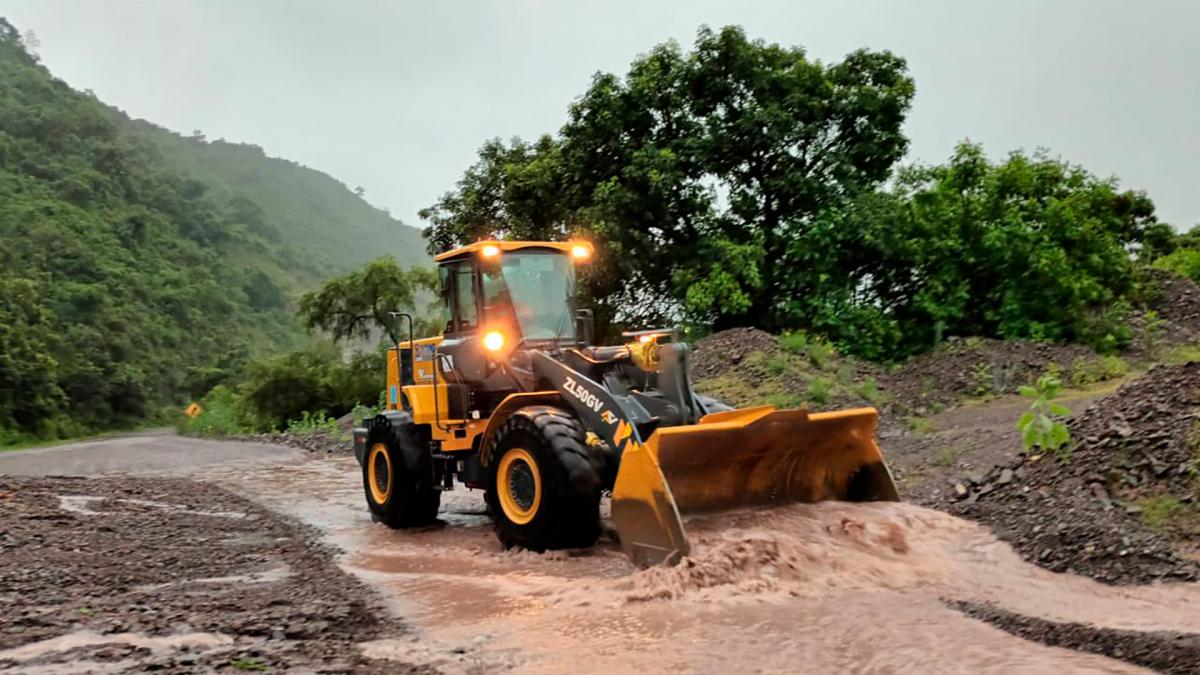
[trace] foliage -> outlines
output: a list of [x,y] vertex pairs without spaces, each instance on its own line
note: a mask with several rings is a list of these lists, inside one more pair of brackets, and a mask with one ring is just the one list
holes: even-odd
[[909,430],[915,433],[922,434],[931,433],[936,430],[936,426],[933,421],[927,418],[919,416],[908,416],[905,420]]
[[883,394],[879,389],[875,378],[866,378],[860,383],[856,389],[856,393],[862,398],[873,405],[877,405],[883,402],[884,398]]
[[1195,361],[1200,361],[1200,344],[1182,344],[1173,348],[1161,357],[1165,364],[1175,365]]
[[775,354],[764,359],[763,364],[769,374],[773,376],[780,376],[792,370],[793,366],[790,359],[784,354]]
[[949,467],[954,465],[963,450],[955,447],[946,446],[939,449],[936,454],[934,460],[935,465],[943,467]]
[[419,230],[397,220],[382,209],[372,206],[346,185],[324,173],[287,160],[267,156],[260,146],[230,142],[223,139],[209,140],[202,135],[181,135],[143,120],[132,120],[110,107],[106,111],[120,132],[146,147],[166,167],[204,183],[210,200],[232,212],[246,228],[271,243],[289,242],[290,262],[304,268],[306,282],[315,282],[328,273],[341,273],[360,266],[381,255],[393,255],[405,266],[428,265]]
[[[404,271],[391,257],[383,257],[370,262],[363,268],[326,282],[320,289],[305,293],[300,300],[299,317],[310,330],[322,329],[328,332],[335,341],[370,338],[372,332],[390,334],[396,328],[389,312],[415,309],[417,295],[421,290],[436,291],[438,281],[436,274],[429,269],[416,267]],[[414,319],[414,331],[418,337],[433,333],[440,327]],[[408,336],[396,334],[399,339]]]
[[193,419],[183,418],[179,431],[190,433],[221,436],[232,436],[253,431],[244,423],[239,411],[240,402],[235,391],[224,385],[218,385],[204,397],[201,403],[202,409],[201,413]]
[[778,337],[780,347],[785,351],[794,354],[805,354],[808,346],[809,337],[804,331],[786,331]]
[[1168,495],[1161,495],[1140,500],[1137,505],[1141,507],[1141,519],[1144,524],[1153,529],[1160,531],[1170,530],[1179,519],[1187,514],[1188,506],[1175,497]]
[[900,129],[915,89],[902,59],[886,52],[856,51],[834,64],[810,60],[803,50],[749,39],[739,27],[700,30],[691,53],[665,42],[634,61],[625,77],[598,73],[585,93],[569,108],[568,121],[557,136],[544,136],[534,143],[489,141],[454,189],[420,214],[432,224],[427,232],[431,254],[484,236],[592,237],[601,253],[585,274],[584,287],[596,303],[598,326],[616,321],[646,325],[684,317],[719,328],[752,323],[772,328],[781,327],[790,276],[809,256],[796,257],[790,243],[811,231],[817,214],[882,181],[908,145]]
[[1170,246],[1159,244],[1159,249],[1171,249],[1154,260],[1153,267],[1172,272],[1187,277],[1200,284],[1200,227],[1195,227],[1190,231],[1171,240]]
[[123,131],[113,112],[90,95],[77,92],[51,76],[25,48],[15,27],[0,19],[0,242],[0,409],[1,436],[61,437],[133,425],[158,416],[165,406],[180,407],[227,379],[255,353],[288,346],[299,335],[286,311],[287,298],[300,276],[290,246],[257,234],[241,213],[208,198],[206,184],[164,167],[156,151]]
[[304,411],[300,418],[292,420],[287,424],[287,430],[294,433],[307,434],[319,432],[332,435],[338,435],[340,430],[336,419],[328,416],[323,410],[315,413]]
[[1119,357],[1111,355],[1099,357],[1081,357],[1073,362],[1071,374],[1071,384],[1076,387],[1082,387],[1122,377],[1128,373],[1129,368],[1127,363]]
[[823,404],[828,402],[832,385],[829,379],[821,377],[814,377],[809,381],[807,389],[808,400],[816,404]]
[[1017,423],[1017,429],[1022,435],[1023,448],[1027,452],[1037,448],[1050,452],[1063,461],[1069,460],[1071,439],[1069,430],[1063,420],[1072,413],[1067,407],[1054,402],[1061,388],[1061,381],[1051,375],[1042,375],[1034,386],[1022,386],[1019,391],[1024,398],[1030,399],[1030,407],[1020,418]]
[[898,360],[930,348],[947,335],[1079,341],[1108,353],[1130,342],[1125,299],[1133,292],[1134,265],[1179,246],[1168,227],[1156,221],[1151,200],[1042,152],[991,162],[978,144],[962,143],[944,165],[892,168],[908,147],[901,128],[915,88],[903,60],[886,52],[858,51],[830,65],[809,60],[802,49],[754,41],[733,28],[700,30],[691,52],[666,42],[634,61],[625,77],[601,73],[574,104],[560,133],[535,142],[490,140],[453,190],[424,212],[430,253],[485,236],[592,237],[600,253],[584,278],[601,326],[608,322],[648,324],[681,320],[718,329],[739,325],[796,330],[783,340],[788,352],[808,348],[806,333],[825,335],[842,351],[875,360]]
[[827,369],[832,359],[836,353],[832,345],[822,340],[816,339],[811,339],[807,345],[805,351],[809,361],[817,368],[823,370]]
[[339,349],[331,343],[321,343],[309,348],[285,353],[248,364],[238,388],[238,396],[245,425],[255,429],[280,429],[294,420],[304,420],[306,415],[322,414],[337,418],[353,410],[360,403],[378,401],[383,385],[384,361],[382,352],[362,353],[345,363]]

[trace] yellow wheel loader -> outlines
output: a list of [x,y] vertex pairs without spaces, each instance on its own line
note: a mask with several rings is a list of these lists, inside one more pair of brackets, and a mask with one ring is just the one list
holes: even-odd
[[575,308],[575,270],[593,256],[587,242],[483,241],[437,256],[446,321],[443,336],[413,340],[411,316],[396,314],[407,321],[408,340],[398,338],[387,359],[387,409],[354,430],[355,453],[361,466],[365,496],[373,518],[393,528],[425,525],[436,519],[441,493],[458,483],[484,491],[500,542],[537,551],[591,546],[601,534],[599,506],[603,493],[611,492],[613,524],[625,551],[637,565],[672,564],[690,552],[684,518],[688,514],[790,502],[898,500],[897,490],[875,441],[877,414],[873,407],[815,414],[766,406],[735,410],[694,392],[688,378],[688,347],[663,329],[627,333],[625,345],[591,345],[591,314]]

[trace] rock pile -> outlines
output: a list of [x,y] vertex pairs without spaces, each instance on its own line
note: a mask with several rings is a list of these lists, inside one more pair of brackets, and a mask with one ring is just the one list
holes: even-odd
[[1167,499],[1173,506],[1172,515],[1185,525],[1200,515],[1200,458],[1194,446],[1195,425],[1200,411],[1200,362],[1158,367],[1090,407],[1070,423],[1074,445],[1068,461],[1061,462],[1049,456],[1023,456],[1011,463],[955,483],[950,511],[987,524],[1028,559],[1051,570],[1083,573],[1110,584],[1141,583],[1156,579],[1200,579],[1200,562],[1183,555],[1184,531],[1171,522],[1147,526],[1144,500]]
[[772,334],[753,328],[736,328],[715,333],[699,340],[693,346],[694,352],[691,359],[690,370],[693,381],[700,379],[718,377],[739,364],[752,353],[759,352],[769,355],[776,353],[780,350],[778,339]]
[[917,414],[927,414],[928,409],[952,405],[964,398],[1015,392],[1021,385],[1030,384],[1054,364],[1068,374],[1079,359],[1096,359],[1096,354],[1086,347],[1026,341],[1004,341],[992,339],[952,337],[935,350],[918,355],[894,371],[881,376],[881,387],[898,402]]
[[[1190,279],[1161,270],[1149,269],[1151,285],[1156,289],[1153,299],[1146,306],[1131,313],[1129,320],[1132,331],[1132,339],[1127,351],[1132,353],[1147,356],[1148,347],[1153,346],[1155,350],[1170,346],[1196,342],[1200,337],[1200,287]],[[1150,311],[1156,312],[1157,320],[1152,330],[1146,314]],[[1155,344],[1149,345],[1151,339]]]
[[328,454],[349,453],[353,452],[353,444],[352,437],[348,434],[331,434],[321,431],[316,431],[300,433],[289,431],[257,434],[246,438],[246,440],[295,448],[310,452],[319,452]]

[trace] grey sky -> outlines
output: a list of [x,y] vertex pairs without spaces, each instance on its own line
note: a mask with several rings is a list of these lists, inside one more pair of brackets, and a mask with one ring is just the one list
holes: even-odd
[[699,25],[742,24],[751,36],[807,48],[811,56],[831,61],[858,47],[887,48],[908,59],[918,90],[908,124],[911,160],[942,161],[961,138],[982,142],[991,156],[1040,147],[1152,195],[1162,219],[1187,227],[1200,221],[1200,74],[1200,2],[1010,1],[867,2],[863,1],[720,2],[709,0],[566,2],[515,0],[508,2],[347,2],[218,0],[164,1],[0,0],[0,11],[21,29],[36,31],[44,64],[74,87],[93,90],[103,100],[168,128],[261,145],[269,154],[296,160],[366,189],[368,199],[411,224],[421,225],[415,213],[453,185],[485,138],[553,132],[565,119],[566,108],[598,70],[624,73],[634,56],[671,37],[689,46]]

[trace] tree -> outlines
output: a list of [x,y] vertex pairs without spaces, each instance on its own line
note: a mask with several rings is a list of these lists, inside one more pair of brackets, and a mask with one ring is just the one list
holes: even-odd
[[1101,349],[1112,349],[1128,337],[1118,310],[1134,286],[1134,252],[1142,247],[1148,234],[1158,236],[1153,204],[1142,192],[1120,191],[1114,181],[1098,179],[1082,168],[1041,154],[1012,153],[1004,162],[990,163],[980,146],[963,142],[945,165],[908,167],[899,173],[890,191],[863,194],[854,204],[825,212],[806,236],[793,240],[794,257],[807,272],[792,275],[786,284],[790,321],[832,336],[845,350],[876,358],[898,358],[933,346],[944,334],[1083,341]]
[[318,290],[305,293],[300,300],[299,316],[309,330],[321,329],[328,332],[335,341],[369,338],[373,330],[392,332],[393,325],[390,312],[415,308],[416,300],[421,290],[434,290],[437,286],[437,275],[430,270],[423,268],[402,269],[392,257],[388,256],[374,260],[361,269],[328,281]]
[[688,318],[724,325],[747,323],[780,328],[784,314],[781,292],[790,273],[787,242],[809,229],[818,213],[880,183],[907,146],[900,129],[914,91],[903,60],[885,52],[856,51],[840,63],[825,65],[808,59],[803,50],[748,39],[741,29],[729,26],[718,32],[701,28],[691,54],[668,42],[635,60],[625,78],[600,73],[571,109],[558,138],[544,137],[536,143],[490,141],[456,187],[421,215],[432,223],[427,233],[431,253],[485,237],[520,235],[562,237],[584,233],[593,238],[601,253],[585,284],[603,315],[615,320],[656,321]]

